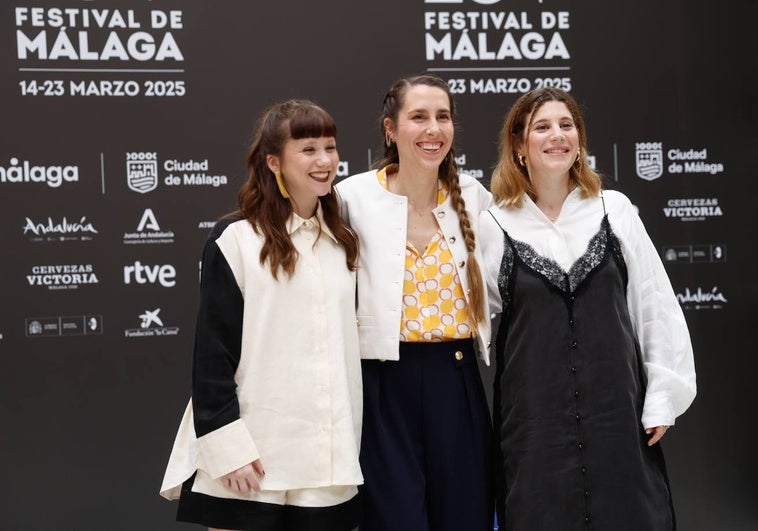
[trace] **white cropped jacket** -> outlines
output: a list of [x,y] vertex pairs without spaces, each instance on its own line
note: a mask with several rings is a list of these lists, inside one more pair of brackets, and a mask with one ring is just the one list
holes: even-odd
[[[358,235],[360,242],[359,267],[357,277],[357,313],[361,358],[366,359],[398,360],[407,231],[407,197],[390,192],[382,186],[377,177],[377,170],[351,176],[336,185],[340,197],[342,217]],[[453,256],[464,294],[468,295],[468,283],[466,272],[468,254],[456,211],[449,197],[433,211]],[[492,205],[491,194],[473,177],[460,173],[459,183],[472,228],[477,232],[479,213]],[[484,323],[479,323],[476,344],[479,357],[489,366],[489,347],[491,332],[490,320],[486,318]],[[482,255],[477,242],[475,257],[482,268]],[[485,299],[485,309],[489,305]]]

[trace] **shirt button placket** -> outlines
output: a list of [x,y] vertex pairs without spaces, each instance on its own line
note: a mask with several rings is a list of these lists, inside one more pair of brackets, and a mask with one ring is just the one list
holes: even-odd
[[319,416],[318,420],[323,437],[324,444],[329,440],[332,427],[332,416],[330,371],[328,325],[326,302],[327,296],[320,253],[321,245],[319,243],[311,247],[311,253],[307,255],[312,274],[311,285],[313,297],[314,334],[312,343],[315,368],[314,375],[317,391],[316,406],[319,411]]

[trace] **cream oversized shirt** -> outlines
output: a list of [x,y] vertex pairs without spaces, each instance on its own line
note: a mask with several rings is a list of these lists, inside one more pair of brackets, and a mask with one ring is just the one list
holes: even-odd
[[[363,482],[358,460],[362,413],[362,387],[355,308],[355,274],[346,267],[345,252],[326,226],[319,209],[316,217],[307,220],[292,214],[287,229],[299,255],[292,278],[281,272],[275,280],[267,264],[261,265],[259,255],[263,239],[246,220],[219,222],[204,251],[200,309],[196,331],[193,395],[182,419],[160,492],[167,499],[178,499],[182,483],[197,471],[192,490],[217,497],[247,499],[246,495],[226,489],[218,478],[260,458],[266,473],[260,484],[263,490],[283,490],[359,484]],[[202,434],[195,431],[202,425]]]

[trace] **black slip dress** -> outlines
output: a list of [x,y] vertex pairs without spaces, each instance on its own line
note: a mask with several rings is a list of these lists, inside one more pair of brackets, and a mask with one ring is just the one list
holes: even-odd
[[669,531],[676,528],[668,478],[660,445],[647,446],[648,437],[640,423],[646,388],[646,377],[626,301],[627,271],[620,245],[604,212],[599,229],[583,254],[566,273],[555,261],[539,255],[529,244],[512,239],[503,229],[505,246],[498,281],[503,310],[496,346],[496,370],[493,411],[496,443],[496,483],[499,530],[504,531]]

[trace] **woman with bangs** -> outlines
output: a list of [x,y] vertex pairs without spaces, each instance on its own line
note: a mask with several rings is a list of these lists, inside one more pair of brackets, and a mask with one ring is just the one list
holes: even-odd
[[480,231],[491,309],[502,316],[497,334],[494,417],[496,436],[496,485],[499,528],[510,531],[599,530],[627,531],[676,529],[668,478],[659,441],[695,398],[696,386],[692,347],[684,316],[658,254],[630,200],[618,191],[602,190],[600,177],[587,165],[586,132],[578,106],[569,94],[556,88],[541,88],[521,96],[510,109],[501,132],[500,159],[491,181],[496,205],[480,216]]
[[273,106],[263,114],[247,158],[248,177],[239,194],[239,211],[217,222],[203,251],[200,297],[193,356],[192,395],[179,429],[160,492],[166,499],[179,499],[177,520],[205,525],[212,530],[313,531],[345,531],[356,528],[361,518],[356,486],[363,482],[359,464],[362,393],[355,310],[355,274],[358,247],[356,235],[342,222],[332,185],[337,169],[336,127],[329,113],[309,101],[291,100]]
[[491,486],[491,422],[476,357],[488,362],[490,320],[480,270],[476,231],[479,213],[491,204],[491,195],[475,178],[457,171],[453,146],[455,106],[445,80],[426,75],[399,80],[384,97],[380,126],[385,144],[384,155],[374,170],[348,178],[337,186],[343,201],[343,216],[361,240],[358,275],[358,322],[364,382],[364,426],[360,461],[365,478],[365,515],[361,531],[483,531],[492,529],[494,508]]

